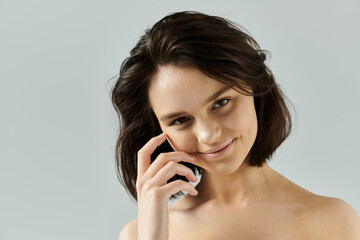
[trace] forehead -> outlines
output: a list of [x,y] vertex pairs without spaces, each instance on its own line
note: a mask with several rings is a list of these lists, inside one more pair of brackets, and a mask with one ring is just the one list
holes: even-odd
[[153,86],[160,90],[172,90],[172,88],[181,89],[187,89],[193,87],[216,87],[224,86],[223,84],[209,77],[196,68],[188,67],[180,67],[172,65],[168,65],[164,66],[161,66],[158,70],[156,74],[153,78],[151,82],[151,87]]
[[186,110],[186,107],[196,107],[197,104],[201,104],[204,99],[226,85],[209,77],[196,68],[186,67],[179,67],[172,65],[167,65],[161,67],[151,80],[151,83],[149,87],[149,97],[150,103],[155,113],[172,111],[175,110]]

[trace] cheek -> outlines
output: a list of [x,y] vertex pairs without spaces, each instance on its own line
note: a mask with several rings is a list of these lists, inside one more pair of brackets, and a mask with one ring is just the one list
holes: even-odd
[[170,132],[166,132],[168,135],[168,140],[170,144],[175,151],[178,151],[191,152],[191,149],[192,143],[190,142],[194,140],[190,138],[189,134],[183,134],[176,132],[172,133]]
[[249,100],[250,101],[245,104],[241,104],[236,107],[226,119],[224,119],[224,124],[234,131],[242,135],[256,135],[257,131],[257,121],[256,112],[253,103]]

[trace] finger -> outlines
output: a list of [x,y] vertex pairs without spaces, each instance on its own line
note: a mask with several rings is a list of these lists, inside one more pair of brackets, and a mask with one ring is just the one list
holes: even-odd
[[150,165],[151,163],[151,155],[157,147],[161,145],[164,141],[166,139],[166,135],[167,134],[163,133],[159,135],[152,138],[139,150],[137,155],[138,159],[137,161],[138,165],[138,178],[143,176],[146,171]]
[[198,192],[192,184],[184,181],[182,180],[177,180],[158,188],[161,190],[159,191],[164,191],[163,196],[164,194],[165,199],[162,201],[166,203],[171,196],[172,195],[177,193],[180,191],[185,191],[191,194],[192,195],[197,195],[198,193]]
[[170,162],[174,162],[177,163],[182,161],[183,162],[188,162],[194,164],[195,164],[196,160],[196,158],[184,152],[169,152],[167,153],[161,153],[149,167],[143,176],[144,179],[149,179],[153,177],[166,165]]
[[162,186],[166,184],[169,179],[177,174],[183,176],[185,176],[188,180],[192,182],[196,182],[198,180],[197,178],[191,169],[181,164],[174,162],[170,161],[162,168],[160,170],[154,177],[152,181],[156,186]]

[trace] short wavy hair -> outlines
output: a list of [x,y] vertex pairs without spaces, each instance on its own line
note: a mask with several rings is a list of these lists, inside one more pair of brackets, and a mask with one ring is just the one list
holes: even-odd
[[[250,166],[262,167],[263,163],[271,159],[274,152],[289,135],[292,128],[291,116],[286,103],[287,99],[276,82],[272,73],[265,63],[267,50],[261,50],[258,44],[244,28],[233,22],[218,16],[213,16],[193,11],[184,11],[169,14],[156,23],[142,35],[128,57],[121,64],[119,76],[113,86],[111,93],[112,103],[118,115],[120,128],[115,148],[116,170],[117,176],[120,182],[137,202],[136,180],[137,176],[137,152],[153,137],[162,133],[160,125],[150,105],[148,94],[148,89],[151,79],[161,66],[172,64],[176,66],[195,67],[208,76],[230,87],[240,89],[247,95],[253,95],[258,122],[258,132],[254,143],[248,154]],[[155,150],[151,157],[151,162],[162,152],[169,152],[174,151],[167,141]],[[180,162],[195,172],[202,173],[202,168],[186,162]],[[187,178],[176,174],[167,183],[180,179],[188,182]],[[185,194],[181,191],[169,197],[174,199]],[[252,93],[247,89],[248,85],[252,88]]]

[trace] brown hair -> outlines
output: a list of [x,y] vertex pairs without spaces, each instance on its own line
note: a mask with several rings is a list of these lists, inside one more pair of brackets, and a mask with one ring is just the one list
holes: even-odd
[[[290,134],[292,127],[291,116],[285,102],[286,97],[281,91],[271,71],[265,64],[267,50],[261,50],[258,44],[247,31],[238,25],[221,17],[208,15],[193,11],[182,11],[165,16],[150,29],[146,30],[121,66],[119,76],[112,89],[112,102],[119,118],[120,132],[116,143],[115,152],[117,177],[126,190],[137,200],[136,182],[137,176],[137,152],[153,137],[162,132],[158,121],[150,105],[148,97],[148,89],[151,79],[161,65],[172,64],[179,66],[195,67],[208,76],[220,82],[233,88],[240,88],[245,94],[254,96],[254,101],[258,122],[258,132],[254,143],[248,155],[250,165],[260,167],[265,161],[270,159],[275,151]],[[167,141],[157,148],[151,157],[151,162],[162,152],[169,152],[174,151]],[[202,173],[202,168],[189,163],[181,163],[193,170]],[[175,175],[167,183],[180,179],[188,181],[184,176]],[[184,195],[182,191],[171,196],[170,200]],[[246,85],[251,87],[252,93],[247,90]]]

